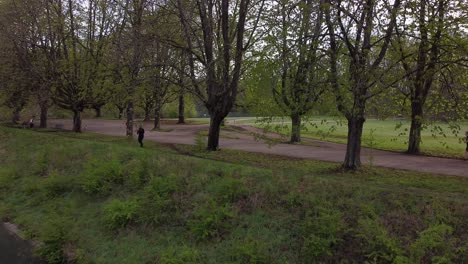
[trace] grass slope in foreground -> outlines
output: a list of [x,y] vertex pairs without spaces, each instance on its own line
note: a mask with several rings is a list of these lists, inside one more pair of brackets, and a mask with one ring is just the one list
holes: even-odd
[[197,152],[195,147],[179,146],[179,151],[190,155],[182,155],[168,148],[149,142],[146,149],[137,148],[135,143],[122,138],[88,134],[38,132],[0,127],[0,216],[19,225],[28,236],[44,243],[36,252],[52,263],[61,263],[64,253],[79,263],[326,263],[346,262],[399,263],[463,263],[468,261],[468,178],[446,177],[384,169],[372,169],[358,173],[343,173],[336,169],[336,164],[292,159],[226,150],[214,153]]

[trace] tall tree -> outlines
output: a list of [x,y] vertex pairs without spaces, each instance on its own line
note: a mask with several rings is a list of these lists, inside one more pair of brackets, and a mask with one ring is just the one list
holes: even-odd
[[[354,170],[360,168],[361,140],[365,118],[366,102],[377,93],[375,84],[384,82],[385,68],[383,62],[394,31],[401,0],[395,0],[392,5],[389,1],[377,1],[373,0],[357,1],[325,0],[323,7],[325,12],[327,27],[329,32],[330,58],[330,78],[335,94],[338,111],[343,113],[348,122],[347,150],[343,166],[346,169]],[[378,87],[384,87],[387,85],[380,85]],[[339,48],[344,44],[344,49]]]
[[[221,123],[231,110],[235,103],[238,92],[238,84],[241,77],[244,54],[251,44],[264,6],[264,1],[238,0],[233,1],[225,0],[203,0],[189,1],[177,0],[177,6],[186,44],[185,48],[189,54],[189,65],[191,69],[191,77],[195,95],[202,100],[210,115],[210,124],[207,150],[215,150],[219,149],[219,139]],[[201,90],[199,81],[203,78],[206,85],[205,91]],[[246,33],[246,24],[252,31]],[[248,22],[248,17],[253,19]]]
[[[301,120],[303,116],[309,112],[325,90],[326,85],[323,61],[324,54],[320,46],[323,41],[324,36],[323,27],[323,13],[320,7],[320,1],[306,0],[298,1],[277,1],[275,11],[268,19],[272,19],[272,26],[267,38],[273,46],[273,54],[276,54],[275,64],[280,65],[280,84],[273,86],[273,95],[276,102],[291,118],[292,122],[292,129],[290,143],[301,142]],[[279,42],[275,37],[281,36]]]
[[457,38],[458,32],[458,27],[461,23],[460,19],[463,17],[456,13],[458,9],[461,5],[461,1],[453,0],[424,0],[420,1],[408,1],[404,7],[400,25],[396,28],[397,35],[393,42],[394,46],[399,53],[402,67],[407,76],[406,81],[405,92],[411,103],[411,124],[407,152],[411,154],[417,154],[420,152],[421,136],[424,120],[424,110],[427,100],[430,95],[439,74],[450,64],[456,64],[463,59],[459,57],[454,59],[453,53],[460,48]]

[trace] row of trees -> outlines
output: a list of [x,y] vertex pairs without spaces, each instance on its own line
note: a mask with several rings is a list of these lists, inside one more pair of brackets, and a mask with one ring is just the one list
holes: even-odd
[[13,110],[15,120],[29,98],[34,98],[41,110],[41,127],[47,126],[47,111],[52,104],[74,112],[74,131],[81,132],[81,114],[85,108],[93,108],[98,114],[103,105],[113,101],[121,113],[126,109],[128,136],[132,136],[135,101],[141,102],[147,117],[154,111],[155,128],[159,128],[159,119],[162,106],[169,101],[178,100],[183,114],[184,95],[189,93],[204,104],[211,118],[207,149],[218,150],[221,122],[238,103],[239,94],[249,98],[241,102],[273,102],[281,114],[290,116],[292,121],[291,142],[300,142],[301,119],[325,98],[332,97],[337,109],[348,120],[348,144],[344,168],[357,169],[360,165],[361,136],[369,102],[379,97],[379,104],[394,104],[389,94],[410,102],[412,119],[408,152],[418,154],[424,117],[427,102],[448,102],[458,115],[450,117],[464,118],[467,100],[467,9],[462,0],[364,0],[293,0],[89,0],[85,1],[59,0],[0,0],[0,61],[0,83],[5,104]]

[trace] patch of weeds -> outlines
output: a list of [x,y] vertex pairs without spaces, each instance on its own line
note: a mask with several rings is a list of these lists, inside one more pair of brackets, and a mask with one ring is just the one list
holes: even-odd
[[13,184],[15,180],[16,176],[15,178],[16,170],[12,167],[11,167],[4,166],[0,167],[0,190],[2,189],[6,189],[10,188]]
[[41,176],[45,176],[48,174],[49,170],[49,157],[50,149],[46,149],[46,150],[40,152],[38,155],[39,156],[33,164],[33,174],[36,175]]
[[139,206],[136,200],[132,200],[124,201],[118,199],[114,199],[104,205],[103,212],[103,221],[106,227],[111,230],[116,230],[124,227],[128,225],[131,221],[135,220]]
[[345,225],[343,219],[343,214],[339,211],[337,209],[324,207],[320,206],[307,212],[303,222],[302,231],[304,235],[303,244],[301,251],[303,256],[307,259],[312,260],[319,260],[323,257],[332,256],[336,245],[341,242],[341,236],[340,232],[344,229]]
[[139,159],[132,159],[124,165],[122,169],[124,176],[124,180],[126,185],[133,189],[137,189],[139,188],[151,178],[151,174],[147,160],[145,159],[137,160]]
[[92,194],[108,194],[112,188],[112,184],[123,184],[123,178],[122,169],[120,164],[117,160],[106,161],[90,160],[86,166],[84,171],[81,177],[81,186],[84,192]]
[[161,255],[160,262],[162,264],[189,264],[202,263],[201,259],[201,255],[197,249],[192,248],[185,246],[173,247],[173,246],[164,250]]
[[207,136],[206,136],[201,133],[197,133],[195,137],[195,145],[196,151],[203,152],[205,152],[207,149]]
[[236,263],[265,264],[272,263],[271,255],[268,249],[268,246],[266,242],[261,240],[250,238],[246,238],[239,241],[232,247],[232,251],[230,255],[230,259]]
[[39,247],[35,249],[35,253],[42,258],[47,261],[47,263],[53,264],[64,263],[65,261],[65,257],[64,246],[66,242],[65,222],[61,217],[56,217],[47,221],[41,232],[39,237],[42,243]]
[[188,223],[189,226],[192,233],[197,240],[203,240],[215,237],[219,237],[232,226],[230,220],[235,217],[236,213],[233,207],[229,204],[219,205],[211,199],[204,205],[194,210],[192,218]]
[[356,231],[357,232],[356,236],[362,240],[361,249],[368,260],[374,263],[393,263],[397,258],[400,262],[403,260],[402,253],[398,240],[390,236],[387,229],[376,218],[370,217],[363,217],[358,220],[358,225]]
[[453,228],[445,224],[439,224],[430,227],[419,234],[419,238],[410,246],[410,250],[411,262],[415,263],[419,263],[423,262],[428,261],[432,263],[452,263],[452,261],[456,255],[454,251],[455,247],[455,241],[452,236]]
[[177,202],[173,198],[174,193],[179,190],[181,183],[180,179],[173,174],[166,177],[153,177],[144,190],[143,196],[139,203],[140,203],[138,214],[139,221],[150,224],[157,224],[166,223],[174,220],[177,209]]
[[69,177],[65,177],[67,176],[60,175],[56,172],[52,172],[43,180],[42,181],[40,185],[40,188],[46,197],[51,198],[59,196],[71,190],[71,189],[73,185],[73,180]]
[[21,191],[27,195],[31,195],[38,192],[40,189],[40,182],[38,178],[36,177],[27,177],[21,179],[20,187]]
[[209,192],[214,194],[214,197],[222,203],[231,202],[231,203],[247,195],[248,191],[241,180],[230,177],[226,177],[222,178],[218,178],[210,185],[208,187]]

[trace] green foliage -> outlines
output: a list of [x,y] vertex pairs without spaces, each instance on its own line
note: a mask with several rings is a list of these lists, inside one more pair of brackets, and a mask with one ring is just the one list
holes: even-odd
[[453,228],[447,225],[443,224],[439,224],[430,227],[419,234],[419,238],[410,246],[411,258],[412,262],[419,263],[425,259],[430,259],[432,263],[451,263],[455,255],[454,248],[454,239],[452,238]]
[[[445,177],[428,174],[376,168],[370,172],[348,173],[336,170],[336,164],[237,151],[197,152],[193,146],[178,146],[186,155],[181,155],[166,147],[139,149],[124,139],[93,134],[48,133],[0,127],[0,218],[24,227],[27,237],[43,242],[42,255],[52,261],[60,261],[64,252],[84,263],[331,263],[347,262],[388,263],[464,263],[468,258],[468,245],[465,241],[468,211],[467,207],[468,181],[463,177]],[[89,174],[97,174],[108,191],[91,195],[83,191],[83,183]],[[31,172],[41,157],[38,153],[47,148],[48,174],[40,176]]]
[[48,158],[49,154],[49,151],[45,150],[46,151],[41,151],[38,153],[39,157],[33,166],[34,166],[33,169],[35,175],[44,176],[48,174],[49,166],[49,162]]
[[198,151],[206,151],[207,145],[207,136],[204,135],[200,133],[196,135],[195,140],[195,145]]
[[246,196],[248,192],[247,188],[243,184],[242,180],[230,177],[219,178],[215,179],[213,183],[208,186],[208,191],[213,194],[220,203],[230,203],[234,202],[238,199]]
[[66,233],[65,229],[67,224],[63,218],[56,216],[47,221],[41,231],[40,238],[42,243],[36,250],[36,254],[47,261],[47,263],[54,264],[65,263],[65,253],[64,248],[66,241]]
[[215,201],[210,200],[204,205],[196,209],[193,213],[192,219],[190,220],[188,224],[192,233],[197,240],[204,240],[209,238],[218,237],[224,232],[228,230],[231,225],[230,221],[236,214],[234,208],[230,204],[218,205]]
[[0,190],[9,188],[13,185],[15,177],[15,171],[16,171],[13,167],[7,166],[3,167],[0,167]]
[[134,200],[123,201],[118,199],[114,199],[104,205],[103,212],[103,220],[107,228],[111,230],[116,230],[124,227],[134,220],[137,214],[139,204]]
[[108,161],[102,160],[90,160],[87,164],[82,174],[81,181],[81,185],[84,192],[92,194],[108,194],[112,188],[112,184],[121,184],[123,181],[123,177],[121,165],[117,160],[112,160]]
[[146,187],[139,203],[138,217],[141,222],[149,224],[159,224],[163,223],[174,222],[177,209],[177,203],[172,196],[175,192],[181,188],[181,179],[174,175],[170,175],[165,177],[156,177],[152,178]]
[[335,209],[320,206],[307,212],[303,224],[303,229],[302,233],[304,237],[303,245],[301,250],[304,257],[311,260],[320,260],[321,257],[332,256],[333,254],[333,247],[337,245],[341,240],[341,236],[340,232],[344,229],[344,224],[342,218],[343,216],[341,212]]
[[198,251],[197,249],[192,248],[185,246],[179,246],[177,247],[170,247],[164,250],[161,255],[160,262],[162,264],[192,264],[201,263],[201,255]]
[[73,186],[73,179],[69,179],[71,178],[66,176],[60,175],[56,172],[51,172],[46,178],[42,180],[40,188],[45,195],[47,197],[52,198],[63,194],[69,191],[70,191]]
[[362,247],[363,252],[369,261],[371,261],[374,263],[379,263],[383,262],[388,263],[393,262],[402,252],[399,244],[397,240],[390,236],[387,230],[378,220],[371,217],[363,217],[358,220],[358,226],[356,230],[357,234],[355,235],[361,239]]
[[123,166],[122,171],[125,181],[126,185],[133,189],[137,189],[144,185],[151,177],[152,173],[149,167],[148,161],[145,159],[137,160],[139,159],[132,159]]
[[261,240],[249,238],[246,238],[237,242],[232,248],[230,258],[233,263],[266,264],[272,263],[272,258],[271,260],[269,249],[268,251],[268,246],[266,242]]

